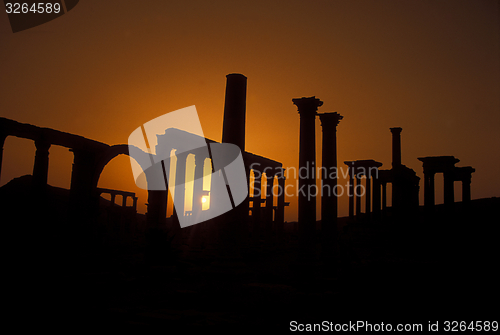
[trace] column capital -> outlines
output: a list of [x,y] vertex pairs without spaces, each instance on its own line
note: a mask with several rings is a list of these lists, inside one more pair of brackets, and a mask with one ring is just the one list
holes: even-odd
[[322,106],[323,102],[319,99],[314,96],[312,97],[305,97],[292,99],[293,104],[297,106],[299,114],[300,114],[302,118],[303,116],[307,117],[311,117],[315,118],[318,107]]
[[336,127],[343,118],[343,116],[336,112],[330,112],[326,113],[318,114],[319,117],[321,122],[321,126],[323,127],[323,131],[326,129],[331,129],[331,128],[335,129]]
[[400,134],[402,132],[402,128],[400,127],[392,127],[394,128],[390,128],[391,133],[396,134]]
[[38,150],[43,151],[47,151],[50,149],[51,145],[51,143],[42,139],[37,139],[39,140],[35,140],[35,145],[38,152]]

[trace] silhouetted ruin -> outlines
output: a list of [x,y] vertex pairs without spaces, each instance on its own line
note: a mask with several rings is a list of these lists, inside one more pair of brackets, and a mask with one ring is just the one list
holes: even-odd
[[344,118],[340,114],[334,112],[319,114],[321,122],[323,136],[322,139],[322,165],[323,169],[321,178],[322,182],[321,189],[321,228],[325,244],[333,244],[337,239],[338,225],[337,221],[338,213],[338,195],[337,182],[338,178],[337,163],[337,136],[336,131],[338,123]]
[[[241,74],[228,74],[227,79],[221,143],[173,127],[156,134],[156,145],[147,152],[133,145],[110,145],[73,134],[0,118],[0,174],[5,139],[10,136],[34,140],[36,150],[32,174],[15,178],[0,188],[0,208],[15,278],[29,293],[51,292],[43,301],[53,300],[85,321],[96,319],[112,323],[167,324],[173,320],[179,324],[199,316],[198,310],[206,308],[210,317],[219,318],[223,311],[235,309],[250,316],[237,322],[284,323],[299,310],[302,315],[351,320],[352,311],[370,316],[386,298],[395,306],[401,306],[401,291],[413,303],[426,304],[438,295],[454,302],[464,299],[473,307],[475,300],[464,294],[464,287],[472,287],[467,294],[486,296],[498,282],[490,271],[495,268],[497,225],[491,223],[500,203],[498,198],[471,200],[472,167],[455,167],[459,160],[453,156],[420,157],[424,175],[424,206],[419,206],[419,178],[416,172],[402,163],[401,127],[392,128],[392,169],[381,169],[384,163],[371,159],[345,161],[348,171],[349,217],[338,217],[338,193],[337,127],[344,117],[337,112],[317,113],[323,102],[314,96],[292,99],[300,116],[299,163],[298,222],[285,223],[285,208],[290,204],[285,197],[285,170],[281,162],[245,151],[247,78]],[[147,212],[143,215],[137,212],[138,198],[134,192],[97,187],[105,165],[119,155],[127,155],[138,163],[148,186]],[[231,187],[217,162],[215,148],[224,145],[240,149],[247,196],[236,201],[231,197],[231,208],[222,214],[215,212],[216,194],[222,187],[230,198]],[[73,154],[70,189],[48,185],[49,152],[53,145],[67,147]],[[316,170],[315,116],[320,118],[322,131],[322,170],[319,191]],[[436,173],[444,174],[444,205],[436,205],[434,178]],[[462,182],[462,203],[454,203],[454,181]],[[321,198],[321,223],[316,220],[317,193]],[[325,302],[333,306],[336,313],[325,315]],[[198,221],[181,229],[182,219]],[[192,198],[188,194],[186,179],[192,180]],[[170,200],[175,203],[172,214],[167,216]],[[194,177],[188,175],[188,167],[194,164]],[[464,268],[475,268],[475,273],[465,274]],[[461,311],[464,306],[457,305],[452,311]],[[170,309],[158,309],[168,302]],[[203,187],[210,177],[210,187]],[[165,187],[152,188],[158,183]]]
[[430,157],[423,157],[417,158],[423,163],[424,181],[424,204],[427,210],[433,210],[435,205],[435,191],[434,178],[436,173],[443,173],[444,185],[444,202],[445,206],[450,207],[454,204],[454,181],[462,181],[462,202],[470,202],[471,197],[470,192],[471,177],[475,169],[469,166],[467,167],[455,167],[455,164],[461,161],[453,156],[432,156]]
[[300,236],[309,238],[315,228],[316,216],[316,196],[310,194],[310,190],[316,186],[316,154],[315,131],[315,121],[318,107],[322,106],[323,102],[313,96],[308,98],[304,97],[299,99],[292,99],[293,103],[297,106],[300,117],[299,159],[299,171],[304,170],[307,172],[305,177],[299,178],[299,188],[307,191],[298,194],[298,217]]
[[[99,214],[99,199],[101,194],[108,193],[111,197],[111,206],[115,203],[116,194],[123,197],[122,207],[126,208],[127,197],[133,198],[133,211],[137,209],[137,199],[133,193],[97,187],[100,175],[106,165],[115,157],[122,154],[131,156],[139,163],[148,161],[155,156],[131,145],[120,144],[112,146],[76,135],[48,128],[43,128],[0,117],[0,134],[2,152],[6,137],[11,136],[35,140],[36,150],[31,190],[37,199],[44,199],[47,184],[49,153],[50,145],[57,145],[69,148],[73,152],[74,157],[69,194],[69,219],[80,221],[82,225],[89,220],[95,220]],[[220,231],[217,235],[226,236],[238,245],[242,240],[244,232],[259,236],[264,233],[268,238],[272,234],[283,230],[285,208],[289,203],[285,201],[285,192],[273,193],[272,189],[275,184],[284,190],[285,179],[282,163],[244,151],[245,139],[246,77],[240,74],[228,74],[227,79],[226,100],[222,142],[235,144],[242,150],[248,185],[248,191],[253,188],[255,196],[249,197],[239,206],[231,212],[212,220],[212,230]],[[177,160],[175,185],[171,188],[175,193],[175,216],[167,222],[167,210],[168,190],[148,190],[147,217],[148,230],[158,234],[172,232],[177,236],[177,246],[181,244],[179,237],[190,233],[177,234],[180,230],[178,216],[197,216],[202,211],[201,202],[203,196],[210,200],[210,192],[203,189],[202,183],[205,165],[213,166],[205,147],[193,152],[183,148],[173,148],[169,139],[176,138],[175,144],[191,141],[198,136],[179,130],[170,128],[162,135],[157,135],[156,154],[160,157],[170,157],[171,150],[177,150],[182,153],[176,155]],[[191,206],[193,210],[179,212],[180,208],[185,208],[185,187],[187,160],[189,155],[195,155],[195,172],[193,196]],[[156,167],[143,166],[148,183],[154,183],[156,179]],[[203,236],[207,234],[206,229],[202,229],[206,224],[187,229]],[[161,169],[166,173],[170,173],[170,166],[162,161]],[[265,192],[261,188],[261,178],[266,178],[267,186]],[[250,173],[255,174],[254,183],[250,186]],[[218,142],[208,139],[201,139],[208,144]],[[277,205],[273,206],[275,195]],[[238,222],[237,226],[228,222]],[[43,201],[37,201],[43,206]]]

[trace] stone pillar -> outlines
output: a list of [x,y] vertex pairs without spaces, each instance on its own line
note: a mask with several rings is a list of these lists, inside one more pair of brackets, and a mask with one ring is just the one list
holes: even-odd
[[369,172],[365,175],[366,179],[366,185],[365,204],[365,213],[368,220],[370,218],[371,210],[371,173]]
[[266,171],[266,183],[267,181],[266,189],[266,193],[264,215],[264,221],[263,219],[264,227],[264,232],[265,240],[270,244],[273,230],[273,198],[274,200],[273,191],[274,175],[268,174]]
[[435,173],[433,172],[425,172],[424,170],[424,204],[426,208],[430,209],[434,207],[435,203],[435,194],[434,177]]
[[462,180],[462,202],[466,203],[470,203],[471,199],[471,177],[470,177]]
[[3,156],[3,151],[4,145],[7,135],[3,133],[0,133],[0,179],[1,177],[2,164]]
[[444,175],[444,202],[445,206],[451,206],[454,202],[454,195],[453,184],[455,177],[455,164],[460,161],[453,156],[433,156],[429,157],[420,157],[419,160],[423,162],[424,182],[424,202],[427,209],[433,208],[435,204],[434,185],[434,176],[436,172],[442,172]]
[[351,221],[354,219],[354,168],[351,166],[348,167],[349,171],[349,184],[348,188],[349,206],[349,217]]
[[355,174],[356,186],[355,185],[354,195],[356,199],[356,216],[357,220],[359,220],[361,216],[361,192],[362,186],[360,176],[357,174]]
[[163,211],[163,205],[164,207],[165,218],[166,220],[168,206],[168,202],[169,196],[168,197],[169,191],[169,185],[168,181],[170,170],[170,158],[166,161],[168,162],[168,166],[165,165],[165,161],[163,159],[161,162],[163,177],[163,178],[165,182],[165,195],[161,197],[165,197],[165,202],[162,206],[162,213]]
[[332,237],[336,235],[337,231],[338,202],[337,191],[337,167],[337,140],[336,136],[337,126],[344,117],[335,112],[332,113],[318,114],[321,122],[323,138],[322,139],[322,155],[323,174],[322,176],[321,211],[322,233]]
[[390,128],[390,130],[392,134],[392,166],[393,168],[401,166],[401,135],[402,128],[398,127],[393,127],[395,128]]
[[47,184],[48,177],[49,157],[49,149],[51,144],[46,142],[42,140],[36,140],[35,143],[36,148],[36,152],[33,170],[33,175],[32,184],[35,191],[40,192],[44,192],[46,188]]
[[386,212],[387,206],[387,184],[388,183],[384,182],[382,184],[382,208],[384,212]]
[[285,202],[285,185],[286,177],[283,175],[278,177],[278,186],[279,184],[278,191],[279,191],[277,203],[277,207],[275,217],[275,221],[277,224],[278,231],[282,231],[284,222]]
[[253,206],[252,211],[253,211],[252,215],[254,223],[254,230],[260,232],[262,225],[261,221],[262,221],[261,205],[262,191],[261,184],[262,176],[262,172],[254,170],[254,174],[253,197]]
[[222,142],[225,143],[230,143],[238,145],[243,153],[245,150],[245,129],[246,107],[246,101],[247,79],[244,75],[233,73],[226,76],[227,77],[225,101]]
[[193,204],[192,209],[193,215],[197,215],[198,213],[202,211],[203,184],[204,168],[204,164],[206,157],[202,155],[198,154],[195,157],[195,171],[194,175],[193,198]]
[[372,210],[373,218],[376,219],[380,219],[381,215],[381,183],[379,179],[380,178],[373,178],[373,193],[372,200],[373,198]]
[[74,156],[74,160],[72,170],[70,192],[70,197],[73,209],[77,211],[74,215],[85,215],[89,214],[94,210],[98,210],[98,202],[93,200],[93,180],[96,164],[96,153],[79,149],[72,149]]
[[297,106],[300,117],[299,162],[299,188],[305,192],[299,192],[298,205],[298,210],[299,232],[300,235],[306,234],[311,235],[315,228],[316,218],[316,197],[312,196],[308,194],[316,185],[315,166],[316,168],[315,141],[315,121],[318,107],[322,106],[323,102],[313,96],[308,98],[305,97],[297,99],[292,99],[293,103]]
[[137,203],[138,197],[135,197],[134,195],[133,200],[133,207],[134,211],[137,211]]
[[444,202],[445,206],[452,206],[454,202],[454,177],[451,171],[446,171],[443,173],[444,185]]
[[469,166],[467,167],[455,168],[455,170],[460,172],[459,173],[460,179],[462,183],[462,202],[465,203],[470,203],[471,199],[471,181],[472,173],[475,172],[475,169]]
[[122,207],[126,207],[126,203],[127,199],[128,196],[126,195],[122,195]]
[[115,205],[116,195],[115,193],[111,192],[110,195],[111,195],[110,206],[111,207]]
[[177,157],[176,172],[174,194],[174,209],[178,218],[184,216],[185,212],[185,193],[186,171],[186,164],[187,156],[190,154],[186,152],[183,152],[176,155]]
[[274,197],[273,193],[274,175],[273,175],[266,173],[266,180],[267,184],[266,191],[266,196],[265,217],[265,221],[267,226],[272,227],[273,215],[273,203]]
[[156,227],[163,224],[166,220],[166,198],[169,192],[161,190],[149,190],[148,195],[147,212],[146,214],[149,227]]

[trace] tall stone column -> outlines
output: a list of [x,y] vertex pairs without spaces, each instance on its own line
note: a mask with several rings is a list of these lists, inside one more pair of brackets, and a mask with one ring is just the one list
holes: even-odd
[[[237,145],[243,154],[245,150],[246,118],[246,107],[247,79],[243,74],[233,73],[227,75],[224,111],[223,128],[222,143],[229,143]],[[223,216],[229,220],[236,222],[226,228],[232,232],[227,235],[241,235],[241,232],[244,231],[247,224],[249,209],[249,204],[248,199],[240,204],[227,215]]]
[[33,187],[36,192],[44,192],[46,189],[48,177],[49,159],[49,149],[51,144],[42,140],[36,140],[35,143],[36,148],[36,152],[33,170],[33,176],[32,183]]
[[318,114],[321,122],[323,136],[322,141],[322,161],[323,169],[321,193],[321,214],[322,232],[328,236],[332,237],[336,236],[337,230],[338,203],[337,190],[337,167],[337,126],[343,118],[340,114],[334,112],[330,113]]
[[234,73],[227,75],[226,90],[224,112],[222,143],[231,143],[239,146],[243,154],[245,150],[245,136],[246,102],[247,78],[241,74]]
[[393,127],[395,128],[390,128],[390,130],[392,134],[392,167],[395,168],[401,166],[401,135],[402,128],[398,127]]
[[318,107],[322,106],[323,102],[313,96],[308,98],[305,97],[297,99],[292,99],[293,103],[297,106],[300,117],[299,161],[299,189],[304,191],[299,193],[298,204],[299,235],[303,235],[312,235],[315,228],[316,218],[316,197],[308,193],[316,187],[316,177],[315,175],[316,163],[315,128],[315,121]]

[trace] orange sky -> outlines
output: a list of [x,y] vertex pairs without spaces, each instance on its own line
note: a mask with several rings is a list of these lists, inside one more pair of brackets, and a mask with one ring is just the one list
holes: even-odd
[[[126,143],[130,133],[143,123],[163,114],[195,104],[206,137],[221,141],[226,74],[236,72],[248,76],[246,148],[251,152],[280,161],[287,167],[297,167],[299,118],[291,98],[314,95],[325,102],[318,112],[336,111],[345,116],[338,127],[338,160],[374,159],[383,163],[382,168],[391,168],[391,127],[402,127],[402,161],[423,177],[420,156],[453,155],[461,160],[456,166],[470,165],[477,169],[472,179],[472,198],[500,196],[500,135],[500,26],[499,1],[398,1],[159,1],[102,1],[82,0],[71,12],[49,23],[13,34],[5,13],[0,14],[0,116],[24,122],[77,134],[110,144]],[[32,171],[34,143],[11,137],[6,140],[0,185]],[[121,156],[112,161],[104,171],[98,186],[138,192],[139,210],[145,211],[146,194],[135,186],[127,157]],[[69,188],[72,154],[66,148],[51,147],[49,184]],[[297,220],[297,197],[288,197],[291,205],[286,212],[286,220]],[[321,162],[321,126],[317,120],[317,159]],[[347,196],[340,199],[340,216],[347,216]],[[436,200],[442,203],[442,186],[438,177]],[[461,200],[460,187],[456,182],[456,199]],[[423,184],[421,180],[421,202],[423,198]]]

